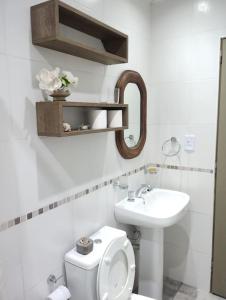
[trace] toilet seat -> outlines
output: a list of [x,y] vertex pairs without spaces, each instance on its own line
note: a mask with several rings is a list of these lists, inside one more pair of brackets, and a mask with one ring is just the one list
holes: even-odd
[[130,298],[132,294],[133,287],[135,274],[135,261],[133,249],[131,244],[127,237],[121,237],[113,240],[106,250],[99,265],[97,277],[97,295],[99,300],[126,300]]

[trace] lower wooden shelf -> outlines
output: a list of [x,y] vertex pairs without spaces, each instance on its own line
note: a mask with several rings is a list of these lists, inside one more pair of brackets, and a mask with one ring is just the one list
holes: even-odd
[[97,129],[81,130],[73,130],[69,132],[65,132],[61,135],[64,136],[69,136],[80,135],[93,133],[97,133],[113,131],[118,131],[128,129],[127,125],[122,127],[112,128]]
[[[114,131],[118,131],[128,129],[128,105],[124,104],[93,103],[82,102],[60,101],[55,101],[51,102],[36,102],[37,123],[38,136],[58,137],[65,137],[82,135],[94,133],[98,133]],[[122,110],[122,127],[110,128],[97,129],[79,130],[79,129],[66,132],[63,129],[63,122],[68,122],[72,125],[75,120],[76,122],[76,115],[81,123],[81,118],[79,118],[79,114],[93,109],[108,110]],[[76,125],[71,128],[79,128],[78,124]],[[85,121],[84,124],[88,124]],[[69,115],[71,117],[68,119]]]
[[73,130],[69,132],[62,132],[62,133],[58,135],[58,134],[47,135],[46,133],[39,133],[39,136],[59,137],[75,136],[88,134],[95,133],[107,132],[114,131],[118,131],[128,129],[127,125],[122,127],[112,128],[97,129],[79,130]]

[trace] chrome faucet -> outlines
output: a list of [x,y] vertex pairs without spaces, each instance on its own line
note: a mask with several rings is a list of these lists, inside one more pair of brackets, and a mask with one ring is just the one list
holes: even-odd
[[136,197],[141,198],[143,198],[143,195],[146,194],[146,193],[151,191],[152,189],[151,185],[147,184],[142,184],[140,188],[136,191]]

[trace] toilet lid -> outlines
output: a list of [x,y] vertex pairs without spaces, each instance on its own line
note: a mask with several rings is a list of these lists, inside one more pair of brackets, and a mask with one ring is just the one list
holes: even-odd
[[97,295],[99,300],[125,300],[129,299],[132,293],[133,286],[134,282],[135,272],[135,261],[133,248],[126,236],[113,240],[106,250],[99,265],[98,271],[97,282]]

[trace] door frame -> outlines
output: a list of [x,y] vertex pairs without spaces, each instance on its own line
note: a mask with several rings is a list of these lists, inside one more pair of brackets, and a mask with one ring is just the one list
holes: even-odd
[[[218,94],[218,99],[217,120],[217,127],[216,138],[215,157],[214,178],[214,193],[213,224],[212,243],[212,247],[211,268],[211,273],[210,288],[210,292],[215,295],[220,297],[224,297],[216,291],[214,287],[213,277],[214,275],[214,262],[215,244],[216,216],[217,193],[217,172],[218,154],[219,134],[220,120],[219,115],[220,117],[220,113],[221,93],[222,79],[223,65],[224,67],[223,62],[225,63],[225,67],[226,69],[226,56],[225,58],[225,62],[223,60],[224,46],[224,42],[226,42],[226,37],[222,37],[224,38],[221,38],[220,53],[219,66],[219,73]],[[226,44],[225,47],[226,49]]]

